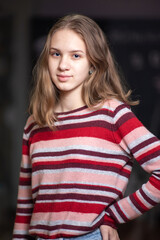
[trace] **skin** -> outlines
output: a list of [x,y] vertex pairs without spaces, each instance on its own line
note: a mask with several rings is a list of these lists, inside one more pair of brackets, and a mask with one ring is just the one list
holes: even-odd
[[[73,31],[69,29],[63,29],[56,32],[52,37],[50,45],[50,52],[48,60],[49,73],[53,82],[60,91],[60,100],[56,107],[56,111],[62,111],[60,112],[69,111],[75,109],[84,105],[81,94],[84,81],[89,78],[89,71],[92,66],[89,61],[87,55],[86,46],[84,42],[78,34]],[[103,240],[119,240],[118,234],[116,230],[111,227],[103,224],[100,228]]]
[[117,230],[109,226],[105,225],[101,225],[100,228],[101,233],[102,237],[103,240],[120,240]]
[[56,32],[52,37],[50,47],[50,52],[48,60],[48,63],[50,75],[53,82],[60,91],[60,100],[57,106],[57,110],[62,111],[66,111],[74,109],[85,105],[82,99],[81,95],[83,83],[85,80],[89,78],[89,74],[90,64],[86,52],[86,47],[84,42],[77,33],[71,30],[67,29],[63,29]]

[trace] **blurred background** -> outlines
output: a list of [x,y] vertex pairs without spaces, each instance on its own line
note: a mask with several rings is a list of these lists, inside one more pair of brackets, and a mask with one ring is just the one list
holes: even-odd
[[[136,0],[132,1],[124,0],[39,0],[0,0],[0,240],[8,240],[12,239],[12,232],[15,215],[19,172],[21,157],[21,149],[23,129],[27,116],[27,110],[30,90],[32,85],[32,69],[43,47],[48,32],[50,28],[58,18],[69,13],[78,13],[87,15],[97,21],[108,37],[110,47],[116,60],[119,64],[125,78],[133,90],[134,97],[140,99],[140,105],[133,108],[133,110],[146,127],[158,137],[160,137],[160,0]],[[160,205],[153,209],[141,217],[126,224],[119,226],[119,232],[121,240],[160,240]],[[130,182],[127,189],[126,194],[135,191],[142,183],[148,179],[148,175],[135,163]]]

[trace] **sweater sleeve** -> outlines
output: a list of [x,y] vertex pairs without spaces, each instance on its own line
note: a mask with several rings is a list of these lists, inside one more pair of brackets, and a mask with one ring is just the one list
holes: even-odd
[[32,194],[31,191],[31,164],[29,155],[28,138],[28,133],[27,126],[25,130],[24,128],[23,140],[22,151],[22,157],[20,171],[19,183],[18,192],[17,206],[15,222],[13,232],[13,240],[17,240],[24,239],[22,240],[31,239],[33,238],[30,236],[28,231],[33,208]]
[[133,113],[127,105],[123,104],[116,108],[114,115],[114,122],[113,127],[114,137],[117,143],[129,154],[134,157],[134,158],[146,172],[150,173],[150,176],[147,182],[142,185],[140,189],[130,195],[119,200],[112,205],[108,208],[106,213],[112,217],[117,223],[124,223],[141,215],[147,211],[160,202],[160,141],[150,132],[146,129]]

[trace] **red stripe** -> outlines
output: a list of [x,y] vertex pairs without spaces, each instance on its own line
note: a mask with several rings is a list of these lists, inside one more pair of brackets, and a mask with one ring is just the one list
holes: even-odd
[[38,229],[39,231],[39,229],[43,230],[52,231],[59,229],[62,229],[60,230],[65,229],[73,230],[84,231],[90,231],[95,228],[96,225],[100,226],[99,225],[97,222],[95,225],[91,227],[85,226],[70,225],[64,224],[48,225],[46,225],[38,224],[30,227],[31,231],[33,228],[33,230]]
[[[115,205],[114,205],[118,213],[124,221],[125,222],[127,222],[129,220],[122,210],[118,204],[119,203],[115,203]],[[115,214],[116,216],[116,213]],[[118,219],[117,218],[117,220],[118,220]]]
[[22,186],[31,186],[31,178],[30,177],[28,178],[24,178],[20,177],[19,185]]
[[22,150],[22,154],[25,155],[29,155],[29,150],[27,145],[23,145]]
[[24,133],[27,134],[31,131],[34,126],[37,125],[36,122],[32,122],[29,126],[26,126],[28,127],[24,129]]
[[21,223],[26,224],[30,223],[31,216],[21,216],[17,215],[15,221],[17,223]]
[[31,199],[24,199],[26,200],[22,199],[18,199],[17,202],[19,204],[28,204],[26,205],[31,204],[33,203],[33,200]]
[[32,171],[32,169],[31,168],[27,168],[21,167],[21,173],[31,173]]
[[[57,114],[59,116],[60,114],[61,116],[57,118],[59,119],[58,120],[62,121],[67,120],[83,119],[88,118],[94,116],[98,117],[99,119],[100,115],[110,116],[113,117],[114,112],[109,110],[109,109],[104,108],[102,109],[98,109],[92,112],[86,112],[81,115],[78,114],[74,115],[68,116],[68,114],[66,115],[65,113]],[[65,116],[62,116],[63,114]]]
[[152,138],[145,140],[147,141],[144,141],[136,146],[132,149],[132,153],[134,153],[134,154],[142,148],[143,148],[155,142],[157,142],[157,138],[155,137],[150,137]]
[[138,157],[137,158],[138,161],[141,161],[142,159],[142,164],[144,160],[143,159],[149,160],[150,159],[160,155],[160,146],[155,146],[157,147],[150,149],[152,150],[146,151],[141,155]]
[[[81,107],[80,108],[69,111],[65,112],[61,112],[55,114],[58,116],[61,115],[66,115],[67,113],[67,115],[72,113],[76,113],[76,117],[78,115],[77,112],[81,111],[88,108],[86,105]],[[79,116],[80,116],[80,115],[79,114]]]
[[[128,162],[128,157],[122,154],[112,154],[100,152],[94,151],[92,150],[78,149],[78,147],[74,149],[55,151],[54,150],[50,152],[38,152],[34,154],[32,154],[32,158],[49,157],[62,156],[72,154],[76,154],[92,156],[95,157],[104,158],[108,159],[107,158],[111,159],[112,158],[125,161]],[[99,161],[94,161],[88,160],[88,163],[93,162],[93,163],[98,164],[99,164]],[[87,163],[84,159],[81,159],[80,162],[85,162]],[[105,165],[107,164],[106,162],[104,163],[101,162],[101,164]],[[57,161],[56,163],[63,162],[61,161]],[[71,159],[71,161],[74,161],[76,159]],[[40,161],[43,163],[43,160]],[[54,161],[50,161],[51,163]],[[78,161],[77,159],[76,161]]]
[[106,204],[112,202],[114,199],[112,197],[95,195],[84,194],[74,193],[66,193],[62,194],[62,193],[60,194],[39,194],[39,196],[35,199],[38,201],[54,201],[55,199],[58,200],[70,200],[72,201],[79,200],[83,202],[85,204],[86,201],[97,202],[103,203]]
[[142,125],[137,119],[136,117],[132,118],[123,123],[115,133],[114,133],[119,144],[121,142],[122,138],[123,138],[132,131],[137,128],[141,127]]
[[137,202],[133,194],[129,196],[130,200],[135,207],[139,210],[141,214],[145,212],[145,211],[142,207],[140,202]]
[[142,196],[147,202],[153,206],[155,206],[157,203],[151,199],[144,193],[142,189],[139,190]]
[[122,197],[122,193],[118,190],[114,188],[106,186],[95,185],[79,184],[66,184],[68,183],[64,184],[48,185],[42,185],[32,189],[32,192],[35,193],[39,190],[43,190],[56,189],[78,189],[95,190],[107,192],[111,192],[117,194],[121,199]]
[[[103,223],[103,219],[100,219],[97,223],[90,227],[84,226],[78,226],[63,224],[54,226],[38,225],[32,227],[31,225],[30,229],[34,231],[34,229],[38,228],[47,230],[52,231],[52,230],[65,229],[63,230],[68,229],[73,230],[72,234],[68,234],[64,233],[56,234],[57,233],[50,235],[50,238],[55,239],[62,237],[62,238],[67,237],[71,238],[72,237],[76,237],[77,232],[75,231],[84,231],[84,234],[90,233],[91,232],[98,228]],[[48,235],[44,234],[37,234],[41,237],[45,239],[48,239]]]
[[26,214],[31,214],[33,209],[31,208],[17,208],[17,213],[20,213],[23,214],[21,213]]
[[47,163],[49,164],[44,164],[42,165],[39,163],[35,166],[32,167],[32,172],[38,171],[40,170],[49,169],[54,170],[68,168],[77,168],[84,169],[82,168],[89,169],[102,171],[106,171],[118,173],[123,176],[128,177],[129,177],[131,171],[123,168],[122,167],[121,165],[115,164],[101,165],[96,162],[95,164],[90,163],[90,164],[83,163],[82,161],[78,163],[76,162],[69,162],[67,161],[62,164],[61,162],[58,162],[58,164],[52,163],[54,164]]
[[47,203],[47,202],[45,203],[36,203],[34,210],[34,213],[43,212],[55,212],[68,211],[72,212],[87,213],[94,213],[98,214],[102,212],[104,209],[104,205],[100,204],[92,203],[68,202],[53,202]]
[[151,176],[149,180],[149,181],[156,189],[160,190],[160,179],[157,179],[153,176]]
[[[145,212],[150,209],[146,207],[148,206],[145,206],[138,197],[136,193],[134,193],[132,194],[135,200],[140,207],[139,210],[140,208],[141,212]],[[137,206],[137,205],[136,204],[136,206]]]
[[13,239],[20,239],[20,240],[24,239],[31,240],[35,240],[35,237],[29,236],[31,235],[19,234],[13,234]]
[[114,112],[116,114],[121,110],[127,108],[127,110],[130,110],[130,106],[128,104],[124,103],[122,104],[117,106]]
[[111,226],[111,227],[116,229],[117,227],[116,228],[116,224],[115,220],[114,220],[106,214],[105,214],[104,218],[103,225],[107,225]]
[[[103,166],[104,167],[114,167],[120,169],[122,168],[122,165],[118,164],[114,164],[110,162],[100,162],[88,160],[71,159],[67,160],[61,161],[48,161],[50,162],[44,161],[36,162],[34,163],[34,167],[38,166],[42,166],[53,165],[51,166],[64,165],[62,164],[66,165],[71,163],[72,164],[80,164],[80,166],[83,165]],[[116,158],[116,156],[113,157]]]
[[[113,138],[112,129],[107,129],[99,127],[92,127],[91,123],[89,127],[82,128],[78,128],[79,124],[76,129],[71,129],[55,131],[54,132],[50,130],[47,131],[47,128],[38,129],[38,130],[32,132],[31,143],[34,143],[40,141],[45,141],[50,140],[61,139],[77,137],[91,137],[95,138],[104,139],[106,140],[106,135],[108,141],[115,142]],[[71,128],[70,124],[69,125]]]

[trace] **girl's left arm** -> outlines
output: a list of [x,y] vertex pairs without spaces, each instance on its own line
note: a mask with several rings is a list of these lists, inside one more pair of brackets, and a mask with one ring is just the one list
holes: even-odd
[[32,170],[31,161],[29,155],[28,136],[27,123],[24,130],[23,138],[22,153],[22,157],[20,171],[19,184],[17,202],[17,208],[15,222],[13,232],[13,240],[23,240],[32,239],[32,238],[29,233],[29,229],[33,208],[32,190],[31,183],[31,178]]
[[114,120],[114,128],[115,126],[114,136],[117,143],[126,151],[134,157],[145,171],[151,174],[149,179],[147,183],[143,184],[136,192],[118,201],[112,205],[107,209],[107,213],[118,223],[124,223],[141,215],[153,207],[160,202],[160,141],[150,132],[146,129],[133,113],[127,105],[123,104],[115,109]]

